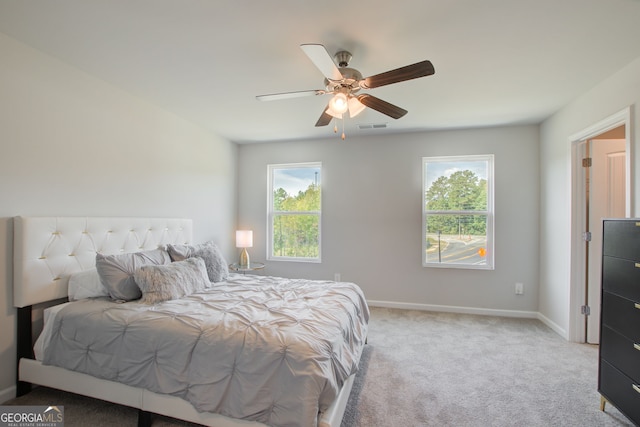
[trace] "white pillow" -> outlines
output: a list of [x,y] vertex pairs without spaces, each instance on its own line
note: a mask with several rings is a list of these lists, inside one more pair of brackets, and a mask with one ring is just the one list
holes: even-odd
[[108,292],[102,284],[96,268],[91,269],[72,274],[69,279],[68,286],[68,295],[70,301],[78,300],[95,297],[109,296]]

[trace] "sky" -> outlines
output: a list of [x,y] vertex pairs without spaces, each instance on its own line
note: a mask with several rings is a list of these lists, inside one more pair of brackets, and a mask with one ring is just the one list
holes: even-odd
[[[305,191],[312,183],[316,182],[321,183],[321,170],[320,166],[314,165],[307,167],[282,168],[274,169],[273,174],[273,189],[283,188],[290,195],[296,195],[300,191]],[[487,179],[487,165],[486,160],[468,161],[459,161],[443,159],[443,161],[433,160],[429,160],[425,173],[426,188],[429,188],[433,182],[441,176],[449,176],[457,171],[464,170],[470,170],[481,179]]]
[[457,171],[468,170],[472,171],[477,176],[481,179],[487,179],[487,165],[486,160],[470,161],[453,161],[449,160],[437,161],[433,161],[429,160],[425,172],[425,177],[426,189],[430,188],[431,184],[441,176],[448,177]]
[[283,188],[289,195],[297,195],[299,191],[304,191],[312,184],[316,182],[316,171],[317,173],[317,182],[321,184],[321,168],[315,165],[312,167],[300,167],[284,169],[274,169],[273,174],[273,189]]

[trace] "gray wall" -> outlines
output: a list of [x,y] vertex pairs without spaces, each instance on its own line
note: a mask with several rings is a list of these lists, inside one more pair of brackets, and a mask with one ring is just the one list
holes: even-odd
[[636,171],[640,160],[640,136],[638,132],[640,124],[640,113],[637,106],[640,101],[640,57],[630,64],[560,110],[541,125],[541,201],[540,212],[541,218],[540,241],[540,299],[539,310],[542,316],[558,326],[557,330],[568,339],[571,339],[571,304],[579,306],[583,301],[570,301],[571,287],[571,164],[572,160],[570,137],[588,128],[630,106],[632,114],[631,122],[632,188],[634,202],[631,215],[636,216],[640,211],[640,197],[636,197],[640,186],[640,174]]
[[[368,136],[348,135],[345,141],[335,138],[324,140],[241,145],[239,149],[238,208],[239,227],[254,229],[254,246],[251,250],[252,260],[266,259],[267,164],[321,161],[323,166],[322,187],[322,264],[270,261],[263,274],[324,279],[334,279],[334,273],[340,273],[343,280],[359,283],[371,304],[415,308],[442,309],[512,315],[534,315],[538,306],[538,258],[539,154],[537,125],[405,134],[391,136],[374,134]],[[423,156],[495,154],[495,271],[427,268],[421,266],[421,180]],[[515,282],[525,283],[525,295],[514,295]]]
[[194,219],[194,237],[196,241],[215,240],[229,257],[233,255],[233,233],[236,217],[236,145],[210,134],[191,124],[84,73],[0,34],[0,185],[0,403],[14,396],[16,327],[12,287],[12,216],[118,216],[185,217]]

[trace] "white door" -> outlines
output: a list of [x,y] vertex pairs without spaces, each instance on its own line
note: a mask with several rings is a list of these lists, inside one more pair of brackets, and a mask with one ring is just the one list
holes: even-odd
[[590,314],[587,318],[587,333],[586,342],[594,344],[599,343],[601,284],[602,230],[602,218],[625,218],[625,198],[626,192],[625,183],[626,177],[625,140],[606,140],[594,139],[589,141],[592,163],[590,169],[590,178],[588,182],[588,204],[587,208],[589,228],[591,235],[588,252],[587,304],[590,308]]

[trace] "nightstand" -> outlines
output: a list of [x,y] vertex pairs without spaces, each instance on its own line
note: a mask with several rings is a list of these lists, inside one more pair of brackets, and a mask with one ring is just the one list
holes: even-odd
[[241,266],[237,263],[233,263],[229,265],[229,270],[232,271],[244,274],[258,270],[264,269],[265,268],[265,264],[264,263],[256,262],[250,262],[248,266]]

